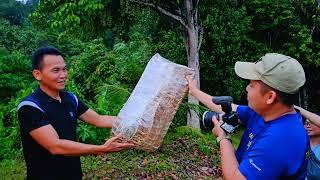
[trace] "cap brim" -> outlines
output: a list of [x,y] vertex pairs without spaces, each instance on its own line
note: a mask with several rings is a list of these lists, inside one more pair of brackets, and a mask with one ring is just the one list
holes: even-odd
[[235,71],[238,76],[244,79],[253,80],[260,80],[260,75],[256,72],[255,67],[255,63],[249,62],[241,62],[237,61],[235,65]]

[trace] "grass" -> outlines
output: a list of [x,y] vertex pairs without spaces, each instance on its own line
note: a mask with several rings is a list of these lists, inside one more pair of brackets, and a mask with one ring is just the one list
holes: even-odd
[[200,133],[200,131],[185,127],[180,127],[168,133],[165,138],[162,146],[155,152],[146,152],[139,150],[132,150],[100,156],[91,156],[83,157],[82,159],[85,178],[96,179],[106,178],[133,179],[147,178],[156,179],[171,179],[206,178],[210,179],[219,177],[221,172],[220,167],[217,165],[219,161],[217,151],[217,147],[213,138],[208,135]]
[[[168,132],[161,147],[156,152],[145,152],[141,150],[130,150],[98,156],[89,156],[81,157],[84,179],[220,179],[221,173],[219,154],[218,148],[215,142],[215,139],[210,132],[200,132],[199,130],[182,126]],[[25,179],[26,170],[23,158],[19,157],[16,159],[0,160],[0,180]],[[235,133],[232,138],[235,148],[239,143],[239,139],[243,131],[241,130]]]
[[15,159],[11,159],[0,161],[0,179],[3,180],[21,180],[25,179],[26,173],[25,163],[24,163],[23,159],[19,158]]
[[[161,147],[155,152],[146,152],[139,150],[130,150],[117,153],[99,156],[92,156],[82,157],[82,165],[85,177],[89,179],[109,179],[113,178],[118,179],[219,179],[221,175],[219,152],[213,136],[210,132],[202,133],[198,130],[187,127],[179,127],[168,132]],[[239,143],[239,139],[243,131],[241,130],[235,133],[232,138],[234,143],[234,146],[237,147]]]

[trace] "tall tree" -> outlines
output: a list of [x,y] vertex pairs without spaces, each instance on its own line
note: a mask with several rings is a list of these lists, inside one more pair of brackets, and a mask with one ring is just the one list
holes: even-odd
[[[129,2],[139,4],[150,7],[167,16],[178,22],[182,28],[182,33],[186,51],[187,55],[188,65],[191,69],[192,67],[195,71],[195,78],[199,88],[200,86],[200,80],[199,57],[199,51],[201,46],[202,34],[202,28],[199,13],[199,0],[179,0],[171,1],[149,0],[143,0],[139,1],[135,0],[129,0]],[[200,128],[199,119],[196,112],[194,110],[190,110],[188,117],[188,125],[196,128]],[[188,102],[194,104],[199,104],[198,100],[189,94],[188,98]]]

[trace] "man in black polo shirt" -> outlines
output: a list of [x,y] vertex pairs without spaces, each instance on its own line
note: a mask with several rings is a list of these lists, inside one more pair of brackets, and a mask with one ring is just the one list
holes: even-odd
[[27,179],[81,179],[82,175],[80,160],[80,155],[108,153],[120,151],[120,150],[133,147],[132,143],[118,143],[119,136],[111,138],[104,145],[92,145],[77,142],[76,133],[77,117],[82,120],[97,127],[106,128],[112,127],[114,116],[100,115],[90,109],[82,102],[78,100],[76,96],[69,92],[63,91],[65,87],[65,83],[67,79],[67,71],[65,63],[61,53],[56,49],[52,47],[42,47],[35,52],[32,59],[33,75],[39,82],[40,88],[24,99],[18,106],[18,115],[20,124],[22,145],[27,169]]

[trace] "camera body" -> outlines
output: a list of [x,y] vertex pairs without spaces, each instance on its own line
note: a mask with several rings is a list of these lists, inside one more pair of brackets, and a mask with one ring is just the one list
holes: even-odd
[[239,118],[237,113],[233,111],[232,112],[232,107],[231,105],[233,101],[232,97],[230,96],[217,96],[212,99],[213,102],[218,105],[221,105],[222,109],[222,110],[226,113],[222,115],[219,113],[211,111],[205,111],[203,114],[202,119],[202,123],[205,129],[211,130],[214,126],[213,122],[212,121],[212,117],[216,115],[217,119],[221,119],[219,118],[221,115],[222,122],[223,123],[219,126],[227,133],[232,133],[239,125]]

